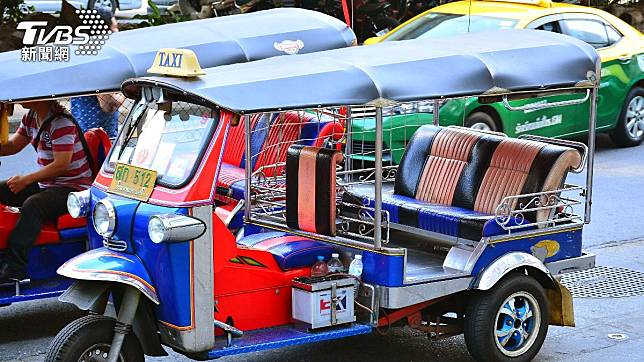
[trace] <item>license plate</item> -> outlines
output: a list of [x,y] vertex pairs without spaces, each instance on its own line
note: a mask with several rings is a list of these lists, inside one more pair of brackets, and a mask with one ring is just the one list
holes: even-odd
[[117,163],[115,169],[112,181],[109,188],[109,192],[119,195],[146,202],[152,193],[154,188],[157,177],[157,172],[155,171],[121,163]]

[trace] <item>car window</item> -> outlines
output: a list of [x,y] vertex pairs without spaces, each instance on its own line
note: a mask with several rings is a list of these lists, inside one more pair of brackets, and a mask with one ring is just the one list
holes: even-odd
[[566,34],[572,36],[585,42],[596,48],[600,48],[608,46],[614,43],[609,37],[606,25],[602,22],[593,20],[577,19],[567,19],[563,21]]
[[562,33],[561,27],[560,26],[559,21],[551,21],[553,22],[546,23],[540,26],[535,28],[536,30],[540,30],[558,33]]
[[616,30],[612,27],[610,26],[606,26],[607,33],[609,42],[609,45],[611,45],[615,43],[621,39],[622,35]]
[[489,30],[510,29],[515,27],[517,21],[512,19],[492,17],[488,16],[439,13],[430,13],[419,18],[385,38],[385,41],[405,40],[410,39],[434,37],[439,37],[462,34],[469,32],[479,32]]

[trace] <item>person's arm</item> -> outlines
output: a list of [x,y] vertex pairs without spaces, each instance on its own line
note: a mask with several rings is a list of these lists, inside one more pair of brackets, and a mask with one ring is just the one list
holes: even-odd
[[110,94],[102,94],[97,96],[99,106],[103,112],[107,113],[111,113],[117,111],[125,99],[125,97],[120,93],[112,93]]
[[47,180],[53,179],[64,174],[68,169],[72,159],[73,151],[67,151],[63,152],[53,152],[54,159],[53,162],[33,173],[25,175],[20,175],[12,177],[7,180],[7,185],[13,193],[18,193],[23,190],[29,185]]
[[8,142],[0,146],[0,156],[4,156],[13,155],[19,152],[23,149],[29,144],[30,140],[27,136],[23,135],[18,132],[16,132],[9,138]]

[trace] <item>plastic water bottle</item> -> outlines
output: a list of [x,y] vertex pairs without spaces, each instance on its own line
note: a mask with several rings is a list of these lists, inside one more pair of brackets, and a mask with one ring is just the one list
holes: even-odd
[[363,270],[362,255],[358,254],[356,254],[349,267],[349,274],[359,278],[361,277]]
[[324,256],[317,256],[317,262],[312,266],[311,271],[311,276],[314,277],[322,277],[328,274],[329,270],[327,264],[324,260]]
[[329,273],[340,273],[344,271],[344,266],[340,260],[339,258],[339,254],[337,253],[333,253],[331,259],[327,262],[328,270]]

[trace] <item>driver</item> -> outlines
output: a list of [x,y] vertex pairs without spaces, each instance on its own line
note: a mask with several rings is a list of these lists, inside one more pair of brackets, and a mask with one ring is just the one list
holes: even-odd
[[69,192],[88,189],[92,182],[92,172],[81,139],[81,135],[73,119],[58,102],[52,100],[21,103],[29,111],[23,118],[19,127],[6,144],[0,146],[0,156],[14,155],[31,143],[36,150],[39,169],[31,174],[13,176],[7,180],[0,181],[0,204],[21,208],[20,218],[8,238],[8,247],[4,260],[0,260],[0,284],[13,280],[25,279],[29,251],[36,241],[45,222],[55,222],[59,216],[66,214],[66,200]]

